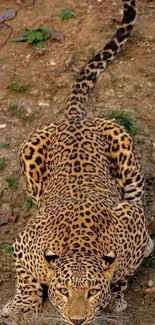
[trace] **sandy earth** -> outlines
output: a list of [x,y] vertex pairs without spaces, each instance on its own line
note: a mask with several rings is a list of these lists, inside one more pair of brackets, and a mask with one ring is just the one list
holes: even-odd
[[[1,209],[11,208],[18,221],[10,223],[0,227],[0,308],[6,303],[8,299],[13,297],[15,284],[15,275],[10,247],[17,234],[35,211],[35,206],[25,211],[26,190],[24,182],[20,172],[18,156],[20,146],[25,138],[38,126],[51,122],[56,122],[62,118],[66,99],[76,74],[90,56],[103,46],[114,31],[120,19],[121,9],[119,1],[75,0],[36,0],[33,7],[32,1],[26,0],[23,7],[16,6],[15,0],[0,0],[0,11],[9,8],[17,8],[17,17],[7,22],[13,29],[11,38],[0,50],[0,125],[4,126],[0,131],[0,159],[4,158],[7,164],[0,172],[0,201]],[[139,131],[135,138],[135,144],[139,153],[146,181],[145,208],[148,220],[154,218],[155,212],[154,196],[155,192],[155,68],[155,0],[138,0],[138,17],[136,27],[133,34],[124,51],[100,77],[95,88],[91,94],[87,106],[88,115],[92,117],[103,116],[114,110],[130,112]],[[144,299],[143,294],[150,281],[155,284],[155,254],[144,263],[130,283],[126,296],[128,303],[128,309],[108,324],[155,325],[155,295],[150,295]],[[51,40],[46,41],[44,51],[38,50],[26,43],[15,43],[10,40],[17,38],[26,29],[36,28],[41,26],[62,31],[65,37],[64,43]],[[55,324],[59,321],[53,308],[47,301],[39,318],[34,324]],[[61,8],[68,8],[75,11],[78,16],[68,21],[62,21],[60,17]],[[11,92],[13,81],[29,87],[28,91],[22,92]],[[17,188],[9,188],[6,181],[7,176],[16,177],[18,184]],[[0,45],[8,35],[8,29],[0,24]],[[66,69],[66,63],[73,57],[73,64]],[[103,320],[101,324],[106,324]]]

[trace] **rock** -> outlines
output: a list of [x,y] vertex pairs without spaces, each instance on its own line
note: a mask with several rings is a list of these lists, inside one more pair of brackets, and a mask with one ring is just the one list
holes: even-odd
[[0,129],[2,129],[6,127],[6,124],[0,124]]
[[38,89],[33,89],[29,91],[29,93],[31,96],[38,97],[39,93]]
[[56,66],[56,62],[52,61],[51,61],[48,63],[52,66]]
[[46,101],[39,101],[38,104],[41,108],[41,106],[44,107],[49,107],[50,105],[50,103]]
[[154,284],[152,280],[150,279],[148,282],[148,286],[149,288],[153,286],[153,284]]
[[9,209],[4,209],[0,210],[0,225],[7,224],[9,221],[11,217],[12,219],[12,213],[11,208],[7,208]]

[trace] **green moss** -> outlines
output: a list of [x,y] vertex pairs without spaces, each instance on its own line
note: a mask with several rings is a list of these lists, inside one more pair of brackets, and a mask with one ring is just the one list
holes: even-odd
[[16,114],[18,111],[18,105],[14,103],[15,104],[10,104],[8,108],[8,111],[11,112],[12,115],[16,115]]
[[5,158],[1,158],[0,161],[0,170],[4,169],[7,165]]
[[77,16],[75,12],[69,9],[65,8],[63,8],[62,10],[61,8],[61,11],[60,15],[62,20],[68,20],[73,18]]
[[73,72],[73,78],[76,82],[78,80],[79,76],[79,72],[75,72],[77,71]]
[[109,119],[110,118],[113,118],[117,120],[120,124],[124,125],[127,130],[133,135],[139,134],[138,129],[135,124],[131,115],[129,112],[115,111],[113,111],[107,115]]
[[24,210],[29,210],[33,207],[34,203],[32,198],[28,196],[26,199],[26,201],[23,206]]
[[13,246],[9,244],[5,243],[1,243],[0,246],[0,252],[1,254],[4,250],[7,254],[11,255],[13,252]]
[[5,178],[5,182],[6,181],[9,188],[16,189],[18,188],[18,181],[17,177],[12,176],[8,176]]
[[15,81],[12,81],[9,87],[10,91],[14,93],[26,93],[30,90],[31,86],[32,85],[28,83],[24,84],[19,83],[17,80],[13,80]]

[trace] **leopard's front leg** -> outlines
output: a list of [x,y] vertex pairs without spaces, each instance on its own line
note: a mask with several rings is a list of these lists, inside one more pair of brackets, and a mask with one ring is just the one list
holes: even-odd
[[32,274],[25,269],[22,265],[18,265],[17,270],[17,285],[16,294],[13,300],[8,302],[6,306],[3,309],[3,316],[9,316],[14,320],[18,321],[24,318],[37,316],[37,315],[41,308],[42,304],[43,296],[43,292],[42,285],[34,278]]
[[124,276],[120,278],[120,280],[115,283],[111,285],[111,299],[110,303],[108,307],[108,311],[109,310],[113,312],[119,312],[124,311],[127,307],[127,303],[125,299],[124,298],[124,292],[127,288],[128,281]]

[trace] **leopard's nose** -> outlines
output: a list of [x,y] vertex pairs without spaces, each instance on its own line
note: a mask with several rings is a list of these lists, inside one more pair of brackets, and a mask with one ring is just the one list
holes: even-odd
[[86,318],[84,319],[70,319],[71,322],[75,325],[80,325],[84,322]]

